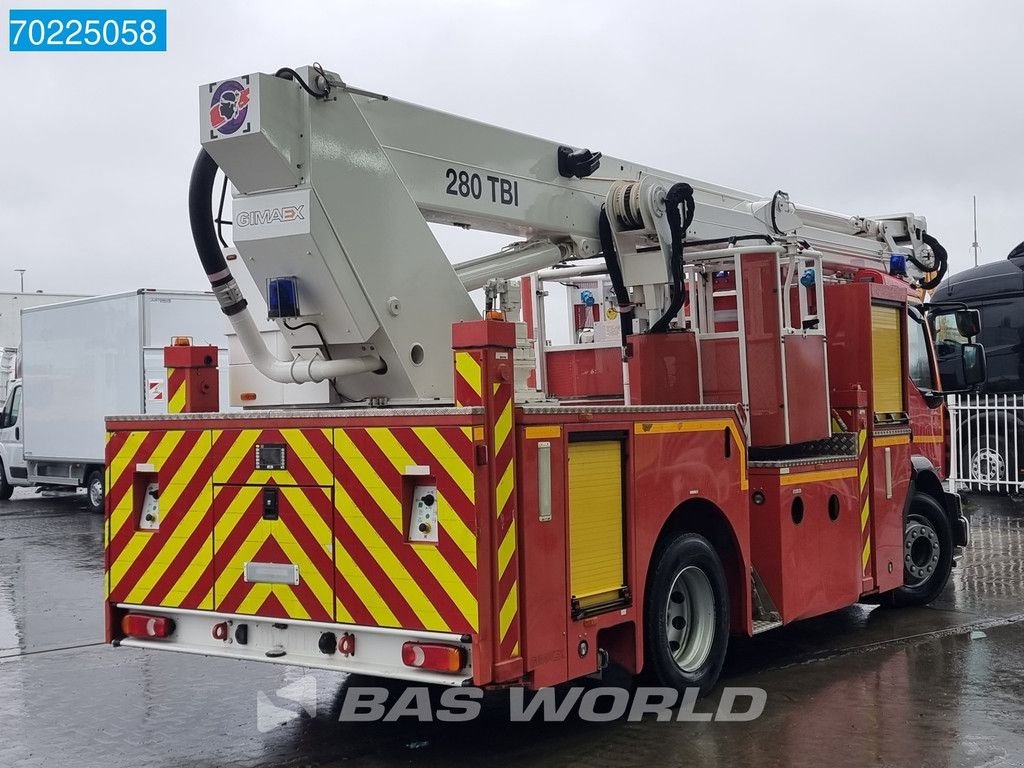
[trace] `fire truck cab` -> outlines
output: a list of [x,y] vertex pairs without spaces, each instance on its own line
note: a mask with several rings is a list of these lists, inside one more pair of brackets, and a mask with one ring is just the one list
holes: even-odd
[[[107,637],[114,644],[291,664],[448,685],[544,687],[618,666],[674,687],[710,690],[719,675],[730,635],[750,635],[866,600],[896,606],[928,604],[943,588],[969,530],[957,496],[945,488],[946,418],[928,321],[929,312],[953,312],[966,340],[958,349],[965,387],[985,377],[974,312],[962,308],[933,310],[919,298],[945,272],[945,252],[918,215],[848,216],[799,205],[782,192],[760,197],[441,113],[347,85],[317,65],[215,81],[199,88],[201,149],[190,185],[190,225],[211,285],[251,363],[269,380],[290,384],[330,381],[329,403],[266,407],[254,393],[238,393],[245,410],[107,419]],[[571,346],[546,348],[545,286],[598,280],[599,292],[577,290],[583,306]],[[427,222],[505,233],[520,239],[499,252],[452,267]],[[288,347],[268,349],[231,272],[249,271]],[[235,259],[229,263],[211,201],[219,168],[232,186]],[[487,297],[482,315],[466,292],[480,287]]]

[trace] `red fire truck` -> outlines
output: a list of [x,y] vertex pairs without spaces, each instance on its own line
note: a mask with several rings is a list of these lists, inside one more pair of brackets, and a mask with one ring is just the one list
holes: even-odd
[[[200,150],[189,192],[191,225],[200,258],[246,358],[267,385],[231,384],[239,412],[216,413],[215,372],[202,348],[169,349],[179,413],[107,419],[106,603],[108,639],[116,645],[274,662],[448,685],[545,687],[597,672],[612,663],[675,687],[710,688],[720,672],[730,635],[750,635],[866,600],[900,606],[927,604],[942,590],[969,530],[957,496],[943,487],[946,456],[945,413],[929,326],[937,314],[953,314],[965,339],[977,334],[977,315],[963,307],[930,307],[919,298],[945,271],[946,254],[918,215],[844,216],[797,204],[781,191],[763,198],[464,119],[353,88],[317,65],[214,82],[200,87]],[[545,287],[576,279],[609,288],[596,297],[580,292],[587,332],[557,350],[546,345]],[[517,239],[503,250],[452,267],[427,223],[502,232]],[[281,335],[268,346],[231,271],[248,271]],[[218,168],[232,184],[233,259],[226,260],[214,204]],[[968,388],[984,377],[984,350],[966,342],[954,385]],[[483,288],[483,314],[468,295]]]

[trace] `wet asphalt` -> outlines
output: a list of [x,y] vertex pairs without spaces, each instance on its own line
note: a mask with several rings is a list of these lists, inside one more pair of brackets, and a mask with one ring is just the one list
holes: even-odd
[[[470,723],[337,721],[346,695],[375,681],[286,667],[108,647],[102,643],[102,520],[85,511],[83,497],[45,497],[20,491],[11,502],[0,503],[0,766],[66,766],[106,768],[121,766],[536,766],[559,765],[600,766],[1024,766],[1024,502],[984,496],[971,498],[974,542],[941,598],[930,607],[898,611],[859,605],[731,645],[721,685],[762,688],[767,696],[762,716],[750,722],[615,722],[509,723],[507,691],[486,695],[480,717]],[[289,711],[275,719],[268,707],[259,718],[257,699]],[[722,694],[717,690],[695,710],[713,712]],[[305,711],[291,701],[287,689],[306,691]],[[391,686],[389,703],[395,703],[404,688]]]

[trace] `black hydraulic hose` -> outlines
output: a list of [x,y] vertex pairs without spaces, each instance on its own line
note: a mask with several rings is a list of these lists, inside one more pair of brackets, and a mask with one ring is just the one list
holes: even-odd
[[785,197],[786,193],[781,190],[777,190],[772,197],[770,205],[770,223],[774,232],[779,235],[784,235],[785,233],[777,227],[776,212],[777,203],[780,197]]
[[671,234],[671,263],[672,283],[670,291],[670,305],[660,319],[649,329],[649,333],[664,333],[669,329],[671,321],[681,310],[685,301],[683,246],[687,230],[692,222],[695,211],[695,204],[691,185],[684,183],[677,183],[670,188],[665,199],[666,214]]
[[229,316],[236,314],[246,309],[247,303],[237,287],[229,269],[218,239],[212,208],[212,197],[218,166],[205,149],[200,149],[192,170],[189,186],[188,203],[190,225],[195,246],[205,272],[224,313]]
[[692,247],[724,244],[723,245],[732,246],[739,242],[752,241],[758,241],[772,244],[776,241],[769,235],[742,235],[740,236],[734,236],[701,240],[687,240],[686,245]]
[[[937,239],[928,233],[922,234],[922,241],[931,248],[935,256],[937,269],[935,275],[929,280],[920,283],[920,287],[926,290],[931,290],[938,286],[946,274],[948,267],[948,254],[946,250]],[[927,269],[915,260],[914,262],[920,269]]]
[[289,67],[283,67],[277,70],[275,76],[283,79],[292,80],[298,83],[301,88],[312,97],[319,99],[326,98],[330,92],[330,84],[323,69],[318,64],[314,64],[314,69],[322,79],[325,88],[321,91],[314,90],[301,76],[297,71]]
[[193,166],[189,186],[189,217],[193,238],[200,260],[211,283],[223,277],[229,270],[218,240],[211,209],[211,197],[218,168],[216,163],[205,149],[200,149]]
[[632,309],[628,290],[625,286],[608,216],[603,205],[599,219],[599,233],[606,269],[612,284],[616,300],[619,306],[619,315],[623,346],[627,338],[632,332],[632,324],[634,313]]

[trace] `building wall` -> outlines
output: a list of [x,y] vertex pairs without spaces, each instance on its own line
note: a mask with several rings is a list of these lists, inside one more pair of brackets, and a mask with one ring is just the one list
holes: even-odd
[[0,347],[18,347],[21,340],[21,322],[20,313],[22,308],[56,303],[73,299],[86,297],[83,295],[59,294],[45,293],[6,293],[0,292]]

